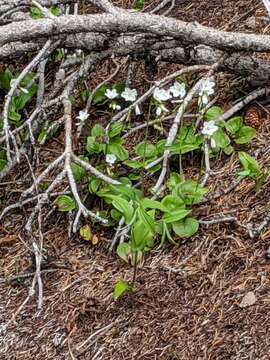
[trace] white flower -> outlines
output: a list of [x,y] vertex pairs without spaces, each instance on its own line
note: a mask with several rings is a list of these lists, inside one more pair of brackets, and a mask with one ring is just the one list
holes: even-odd
[[105,93],[105,96],[110,99],[113,99],[117,97],[118,95],[118,93],[116,89],[111,89],[113,90],[107,89]]
[[137,106],[136,104],[135,109],[135,114],[138,116],[142,114],[142,112],[138,104]]
[[199,99],[200,102],[202,103],[200,104],[206,106],[208,103],[209,99],[207,94],[203,94]]
[[116,103],[112,103],[111,105],[110,103],[110,107],[114,110],[121,110],[121,106]]
[[184,97],[186,94],[185,83],[181,83],[181,85],[179,82],[175,82],[174,85],[169,88],[170,93],[174,96],[172,97],[177,97],[184,98]]
[[157,88],[154,90],[153,97],[158,101],[165,101],[170,99],[171,97],[171,95],[169,91],[164,89]]
[[214,94],[214,92],[215,82],[213,77],[209,77],[211,78],[207,78],[201,82],[200,90],[199,95],[201,96],[206,95],[208,96]]
[[124,88],[126,89],[122,92],[121,96],[127,101],[134,102],[136,100],[137,96],[137,91],[136,89]]
[[168,113],[170,111],[162,104],[158,106],[156,110],[156,114],[158,117],[164,112]]
[[211,138],[210,142],[211,148],[216,148],[216,140],[215,142],[214,138]]
[[202,128],[202,133],[203,135],[212,136],[218,129],[219,128],[215,125],[215,121],[213,120],[209,121],[204,122],[203,129]]
[[89,115],[87,112],[82,110],[83,111],[79,111],[79,115],[75,118],[81,121],[82,122],[84,122],[88,119]]
[[116,162],[117,158],[114,154],[106,154],[106,162],[111,166]]

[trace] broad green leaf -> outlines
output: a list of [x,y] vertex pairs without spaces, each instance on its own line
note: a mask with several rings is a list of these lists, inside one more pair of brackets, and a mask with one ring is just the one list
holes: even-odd
[[170,177],[167,183],[170,190],[171,190],[178,184],[182,182],[182,180],[181,175],[175,172],[172,172],[170,175]]
[[91,131],[91,136],[94,137],[100,137],[104,135],[105,133],[105,131],[102,125],[98,124],[95,124]]
[[258,163],[255,159],[245,152],[239,152],[238,156],[241,163],[245,172],[240,172],[239,175],[242,176],[249,176],[256,179],[257,178],[260,176],[261,172],[260,167]]
[[89,177],[88,180],[88,189],[90,193],[95,194],[96,194],[102,182],[100,179],[93,178]]
[[121,217],[122,219],[122,214],[118,211],[116,209],[112,209],[110,212],[110,214],[113,220],[118,221],[120,221]]
[[131,257],[131,248],[129,243],[120,243],[117,248],[117,252],[118,256],[126,262],[129,262],[129,258]]
[[172,226],[173,230],[179,237],[184,238],[188,238],[195,234],[198,231],[199,225],[198,221],[196,219],[189,217],[187,218],[177,222],[172,223]]
[[223,152],[227,155],[231,155],[233,153],[234,149],[231,145],[229,145],[223,149]]
[[59,211],[64,212],[68,212],[73,210],[76,208],[76,204],[74,200],[70,196],[66,195],[59,195],[54,202],[54,205],[56,205]]
[[134,169],[138,169],[144,167],[144,164],[138,161],[134,160],[126,160],[124,161],[124,165],[125,165],[129,167]]
[[107,99],[105,95],[105,93],[108,88],[108,86],[104,84],[105,85],[103,85],[95,91],[92,97],[93,103],[96,104],[101,104],[105,100]]
[[89,154],[99,154],[103,149],[103,144],[100,144],[96,142],[96,138],[92,136],[88,136],[90,137],[87,137],[86,149]]
[[125,222],[128,224],[132,220],[134,212],[134,210],[132,206],[127,200],[123,199],[118,196],[109,194],[107,194],[106,197],[112,199],[112,205],[119,211],[123,214],[125,218]]
[[91,241],[93,236],[90,226],[87,224],[85,225],[84,226],[80,228],[80,235],[83,239],[87,241]]
[[173,195],[179,196],[182,201],[187,205],[192,205],[200,203],[202,201],[203,197],[208,191],[208,189],[203,187],[198,183],[192,180],[187,180],[180,184],[179,184],[173,189],[172,194]]
[[131,247],[132,252],[138,251],[142,251],[149,247],[149,246],[153,241],[154,234],[149,229],[145,224],[143,221],[139,220],[132,227],[131,232],[132,236]]
[[177,210],[175,210],[169,213],[164,214],[162,218],[165,223],[172,223],[181,220],[191,213],[191,210],[181,209]]
[[16,123],[20,122],[21,118],[21,116],[18,112],[14,111],[9,111],[8,117],[10,118],[8,119]]
[[157,155],[157,151],[155,146],[153,144],[145,142],[142,142],[137,145],[136,145],[135,149],[135,153],[139,156],[147,158],[154,157]]
[[107,153],[113,154],[121,161],[123,161],[127,159],[129,155],[127,150],[121,145],[116,143],[110,143],[107,147]]
[[241,127],[239,131],[238,131],[236,135],[235,142],[238,144],[245,144],[251,141],[256,135],[256,130],[251,127],[247,126],[242,126],[244,127]]
[[213,139],[215,140],[216,146],[222,149],[226,148],[230,143],[230,140],[228,136],[220,129],[213,134]]
[[126,282],[122,280],[120,280],[115,284],[113,296],[115,301],[116,301],[121,297],[127,292],[131,292],[135,290]]
[[236,134],[240,129],[241,128],[243,123],[242,118],[243,117],[233,117],[225,123],[225,126],[226,130],[232,134]]
[[205,115],[206,119],[209,120],[218,120],[221,115],[223,114],[223,110],[218,106],[212,106],[212,107],[208,109]]
[[185,207],[185,203],[179,197],[171,195],[168,195],[164,197],[161,202],[163,206],[167,209],[167,212],[169,212],[177,210],[177,209]]
[[129,200],[134,200],[134,201],[139,199],[141,195],[139,190],[131,188],[130,186],[122,185],[109,185],[109,189],[115,194],[122,195],[120,196],[124,196]]
[[114,122],[111,126],[109,131],[108,134],[109,138],[112,138],[120,134],[121,134],[122,131],[124,126],[123,125],[121,122]]
[[161,202],[153,200],[146,198],[142,199],[140,202],[141,206],[146,209],[146,208],[153,209],[157,209],[163,212],[167,212],[168,210]]
[[81,181],[84,177],[86,174],[86,170],[82,167],[78,165],[75,163],[71,163],[71,168],[75,181]]
[[149,230],[149,232],[155,233],[155,223],[152,217],[140,206],[137,210],[137,213],[139,218],[142,222],[144,224],[145,228]]

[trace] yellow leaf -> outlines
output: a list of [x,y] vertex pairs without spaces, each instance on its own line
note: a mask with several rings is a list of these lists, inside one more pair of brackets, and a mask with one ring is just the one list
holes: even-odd
[[87,224],[80,228],[80,235],[84,240],[88,241],[92,241],[93,236],[92,233],[90,226]]

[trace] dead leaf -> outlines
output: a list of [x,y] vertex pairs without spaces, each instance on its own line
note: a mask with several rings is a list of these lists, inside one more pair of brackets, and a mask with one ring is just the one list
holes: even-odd
[[254,292],[253,291],[249,291],[251,292],[246,293],[242,299],[241,304],[240,302],[239,307],[243,308],[254,305],[256,302],[256,297]]
[[93,235],[92,240],[91,240],[93,245],[96,245],[99,241],[99,239],[97,235]]

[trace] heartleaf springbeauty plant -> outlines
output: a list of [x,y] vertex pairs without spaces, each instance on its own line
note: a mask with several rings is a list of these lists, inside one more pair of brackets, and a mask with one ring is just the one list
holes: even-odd
[[243,151],[238,153],[239,159],[242,165],[243,169],[242,171],[238,172],[238,175],[242,178],[249,177],[255,180],[255,191],[258,192],[265,181],[269,174],[267,169],[261,169],[256,159],[255,159],[245,152],[244,153]]

